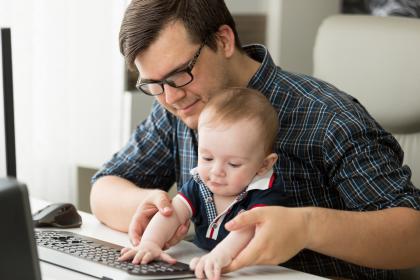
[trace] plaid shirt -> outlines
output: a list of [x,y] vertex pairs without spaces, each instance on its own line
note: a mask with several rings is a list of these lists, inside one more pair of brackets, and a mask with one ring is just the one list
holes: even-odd
[[[311,206],[357,211],[369,211],[399,206],[420,209],[420,192],[414,188],[410,180],[411,174],[409,167],[402,166],[403,152],[394,137],[383,129],[367,112],[357,100],[327,83],[308,76],[290,73],[276,67],[266,48],[260,45],[252,45],[244,48],[248,55],[262,64],[247,86],[261,91],[276,109],[280,126],[276,145],[276,149],[279,159],[274,168],[274,172],[283,179],[285,191],[289,197],[288,205],[292,207]],[[173,183],[177,183],[178,188],[190,178],[189,170],[197,165],[197,134],[156,102],[148,118],[138,126],[127,144],[94,176],[93,181],[104,175],[116,175],[127,179],[144,188],[157,188],[168,190]],[[323,276],[337,276],[355,279],[392,279],[396,277],[395,271],[377,270],[358,266],[308,250],[302,250],[298,255],[282,265],[291,268]]]

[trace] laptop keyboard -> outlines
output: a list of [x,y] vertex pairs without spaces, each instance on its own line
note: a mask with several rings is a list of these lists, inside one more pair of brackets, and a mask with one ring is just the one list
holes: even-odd
[[154,261],[147,264],[143,264],[137,265],[130,262],[122,261],[117,260],[120,255],[121,246],[71,232],[61,231],[45,231],[35,230],[35,238],[38,246],[44,247],[77,257],[125,271],[130,274],[134,275],[151,276],[159,276],[183,274],[189,273],[194,274],[190,270],[187,264],[180,262],[172,265],[161,261]]

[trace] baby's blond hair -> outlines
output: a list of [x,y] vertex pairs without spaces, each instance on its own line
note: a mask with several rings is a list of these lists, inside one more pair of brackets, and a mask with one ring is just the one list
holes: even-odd
[[267,154],[273,152],[277,136],[278,124],[277,113],[265,96],[258,91],[250,88],[233,87],[233,88],[224,89],[213,96],[206,105],[202,112],[211,117],[204,123],[200,115],[199,128],[203,125],[207,126],[216,123],[232,124],[233,123],[242,120],[255,120],[259,126],[259,130],[261,134],[261,139],[264,144],[264,148]]

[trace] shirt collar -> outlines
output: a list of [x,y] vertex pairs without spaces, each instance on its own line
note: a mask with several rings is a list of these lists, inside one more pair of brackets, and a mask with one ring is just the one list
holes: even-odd
[[[258,175],[254,177],[248,186],[245,191],[247,192],[253,190],[265,190],[270,188],[270,181],[273,174],[273,169],[269,169],[263,176]],[[197,167],[191,169],[190,172],[196,182],[200,184],[204,184],[204,183],[201,179],[198,173]]]
[[264,93],[270,87],[274,80],[276,75],[275,74],[277,70],[280,70],[280,68],[276,66],[273,60],[266,47],[262,45],[258,44],[251,44],[253,45],[244,46],[243,49],[248,55],[248,56],[257,61],[261,63],[260,67],[250,80],[248,84],[248,87],[258,90]]
[[253,190],[265,190],[270,188],[270,181],[273,174],[273,169],[269,169],[264,175],[260,176],[261,175],[256,175],[246,189],[247,192]]

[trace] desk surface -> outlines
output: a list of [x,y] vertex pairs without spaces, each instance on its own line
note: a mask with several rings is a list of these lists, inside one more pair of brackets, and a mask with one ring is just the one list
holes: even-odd
[[[270,279],[278,279],[280,278],[296,280],[301,279],[325,279],[320,277],[289,269],[278,266],[251,266],[253,267],[244,268],[238,271],[224,275],[224,279],[233,277],[239,279],[253,279],[257,278]],[[65,230],[74,232],[124,246],[130,246],[127,234],[113,230],[100,223],[93,215],[80,211],[83,221],[82,227],[75,229],[67,229]],[[76,279],[83,280],[92,280],[97,278],[88,276],[49,264],[41,262],[41,268],[43,280],[72,280]],[[171,255],[180,261],[187,263],[194,257],[206,253],[190,242],[183,241],[168,251]],[[32,213],[47,205],[49,203],[32,197],[31,202]]]

